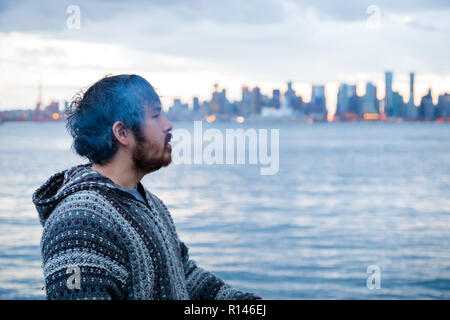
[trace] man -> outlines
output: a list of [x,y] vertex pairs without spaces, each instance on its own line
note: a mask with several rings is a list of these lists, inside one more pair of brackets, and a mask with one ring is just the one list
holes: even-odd
[[234,289],[211,273],[200,268],[189,257],[187,247],[178,237],[171,215],[162,201],[142,186],[140,180],[147,174],[169,165],[171,161],[171,147],[170,143],[172,125],[161,113],[161,102],[153,87],[142,77],[135,75],[106,76],[74,99],[67,111],[67,127],[73,138],[73,146],[78,155],[89,158],[89,163],[77,166],[54,175],[32,195],[44,229],[41,244],[47,299],[260,299],[260,297]]

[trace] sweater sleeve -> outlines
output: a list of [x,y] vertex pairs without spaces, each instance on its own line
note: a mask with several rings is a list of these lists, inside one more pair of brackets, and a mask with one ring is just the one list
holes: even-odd
[[129,266],[124,250],[119,241],[120,237],[108,219],[85,209],[78,208],[65,210],[55,210],[45,224],[41,244],[47,299],[51,300],[58,299],[70,300],[75,299],[103,300],[118,299],[126,299],[128,283],[130,277]]
[[195,261],[189,258],[188,249],[184,242],[180,241],[180,246],[182,261],[185,273],[186,286],[191,300],[251,300],[262,299],[262,298],[253,294],[254,293],[243,292],[230,286],[231,285],[225,283],[214,274],[205,270],[197,265]]

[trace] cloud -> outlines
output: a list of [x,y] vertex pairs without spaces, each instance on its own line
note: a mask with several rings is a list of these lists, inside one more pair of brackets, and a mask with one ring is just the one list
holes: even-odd
[[[244,83],[259,84],[264,87],[274,83],[284,84],[288,79],[298,83],[335,83],[353,78],[357,81],[360,74],[372,75],[372,79],[364,78],[375,82],[382,78],[384,70],[391,69],[398,75],[416,71],[419,80],[422,72],[446,78],[450,71],[448,59],[450,26],[447,16],[450,12],[448,1],[376,1],[381,11],[380,25],[378,29],[369,29],[367,8],[373,1],[330,1],[322,0],[288,1],[263,0],[257,1],[208,1],[204,0],[136,1],[28,1],[3,1],[0,10],[0,39],[2,47],[11,45],[11,54],[0,61],[11,73],[11,80],[17,73],[36,72],[36,65],[43,65],[54,73],[72,74],[80,84],[91,76],[93,82],[104,73],[132,70],[149,74],[172,87],[165,95],[176,95],[177,90],[185,97],[189,97],[188,90],[183,82],[190,82],[191,96],[198,93],[208,96],[213,82],[234,86],[228,90],[239,94],[239,87]],[[69,30],[66,26],[66,7],[75,2],[81,7],[81,30]],[[14,34],[20,34],[22,40],[31,45],[3,42]],[[0,88],[0,95],[9,94],[6,87]],[[15,69],[8,68],[11,63]]]
[[369,6],[374,5],[380,8],[381,12],[388,14],[421,14],[425,12],[446,9],[450,9],[450,2],[446,0],[432,0],[428,1],[418,0],[398,0],[394,1],[390,0],[379,0],[375,1],[371,0],[346,1],[326,0],[305,0],[299,1],[291,0],[290,2],[294,4],[300,9],[305,10],[312,7],[318,15],[323,19],[328,19],[342,21],[358,21],[366,20],[367,16],[366,10]]
[[[196,0],[184,1],[186,0],[146,1],[133,0],[123,1],[92,0],[70,1],[51,1],[47,0],[39,1],[13,0],[5,0],[0,7],[0,31],[6,32],[13,31],[47,32],[52,31],[57,32],[65,29],[65,22],[67,18],[66,11],[67,6],[75,4],[80,7],[84,23],[88,24],[97,24],[109,21],[116,18],[138,13],[143,17],[147,17],[146,22],[151,25],[154,20],[159,20],[170,17],[169,21],[165,20],[166,24],[171,23],[178,23],[183,25],[205,21],[212,21],[217,24],[238,23],[246,25],[257,24],[267,24],[279,22],[283,19],[283,9],[281,4],[274,0],[254,0],[240,1],[236,0],[220,1]],[[133,25],[136,21],[127,20],[129,25]]]

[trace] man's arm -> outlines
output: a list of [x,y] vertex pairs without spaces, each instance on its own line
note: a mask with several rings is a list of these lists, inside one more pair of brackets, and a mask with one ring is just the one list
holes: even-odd
[[183,265],[185,273],[186,285],[189,295],[192,300],[251,300],[262,299],[262,298],[251,293],[243,292],[232,287],[224,282],[215,275],[197,266],[196,261],[189,259],[188,248],[181,240],[180,242],[180,247]]
[[127,256],[117,239],[121,238],[108,219],[91,208],[82,206],[70,208],[70,198],[65,205],[58,206],[46,222],[41,242],[41,247],[47,296],[48,299],[126,299],[129,276]]

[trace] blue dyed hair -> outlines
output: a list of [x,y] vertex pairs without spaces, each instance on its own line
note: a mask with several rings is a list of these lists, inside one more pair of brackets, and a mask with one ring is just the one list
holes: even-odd
[[79,155],[88,158],[92,163],[105,164],[114,156],[118,148],[118,144],[112,130],[113,124],[117,121],[123,122],[125,128],[131,130],[138,140],[142,140],[141,126],[144,122],[145,113],[154,108],[160,108],[161,104],[159,97],[150,83],[140,76],[132,74],[128,75],[107,76],[92,85],[84,92],[78,93],[65,111],[67,118],[66,127],[74,139],[72,146]]

